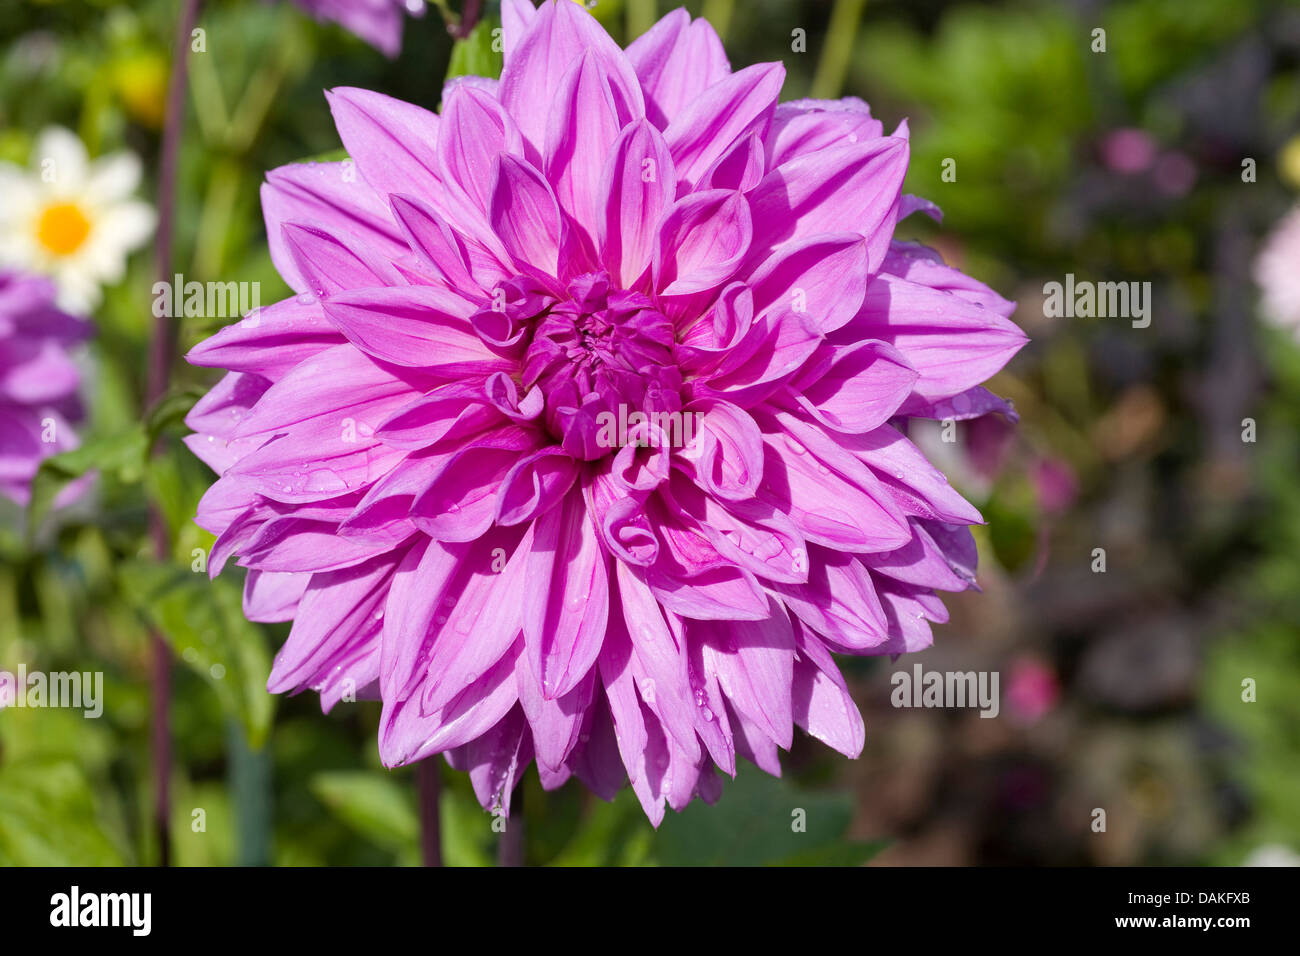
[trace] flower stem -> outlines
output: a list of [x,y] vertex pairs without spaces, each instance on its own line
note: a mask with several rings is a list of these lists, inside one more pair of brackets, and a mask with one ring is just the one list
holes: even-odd
[[656,5],[655,0],[628,0],[626,21],[627,41],[629,42],[645,33],[654,25],[656,18]]
[[506,821],[506,828],[500,835],[498,847],[498,867],[520,867],[524,865],[524,787],[519,785],[512,798],[512,807]]
[[847,74],[859,25],[866,0],[836,0],[831,15],[822,52],[812,84],[810,97],[824,99],[835,98],[841,95]]
[[441,782],[439,768],[435,757],[430,757],[416,763],[416,779],[420,812],[422,864],[427,867],[442,867],[440,823],[440,802]]
[[720,38],[725,41],[734,7],[734,0],[706,0],[702,10],[701,16],[711,24]]
[[455,28],[451,31],[457,39],[467,39],[477,24],[482,14],[482,0],[465,0],[459,21]]
[[[186,67],[191,35],[198,18],[201,0],[183,0],[170,75],[160,156],[159,213],[156,246],[157,274],[163,282],[172,280],[172,240],[174,232],[176,180],[179,143],[183,129],[187,74]],[[169,711],[171,652],[166,639],[154,631],[151,635],[152,706],[151,750],[154,779],[154,824],[160,866],[170,866],[170,780],[172,759]],[[153,406],[167,391],[174,344],[174,330],[166,315],[155,319],[150,351],[145,408]],[[150,530],[155,556],[164,561],[170,558],[170,539],[164,518],[156,507],[151,507],[149,515]]]
[[269,866],[272,862],[272,803],[271,762],[268,743],[258,750],[251,749],[244,726],[235,718],[228,718],[226,733],[229,788],[232,794],[235,813],[237,842],[236,864],[240,866]]

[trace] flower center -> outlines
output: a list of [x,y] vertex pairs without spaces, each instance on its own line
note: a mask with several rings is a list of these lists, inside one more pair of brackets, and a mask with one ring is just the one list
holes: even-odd
[[599,459],[639,436],[638,423],[680,413],[681,374],[672,358],[673,327],[645,294],[612,289],[604,272],[576,278],[567,289],[568,298],[535,316],[532,339],[524,355],[522,383],[525,388],[540,387],[545,400],[545,424],[571,455],[588,460]]
[[89,234],[91,227],[90,221],[76,204],[69,202],[62,202],[49,205],[42,211],[37,224],[37,239],[50,252],[59,256],[70,255],[80,248]]

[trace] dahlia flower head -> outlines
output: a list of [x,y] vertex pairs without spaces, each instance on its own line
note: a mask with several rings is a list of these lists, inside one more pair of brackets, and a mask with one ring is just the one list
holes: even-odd
[[[83,415],[77,394],[81,374],[69,350],[90,335],[88,322],[62,311],[55,305],[56,287],[51,279],[11,269],[0,269],[0,494],[22,506],[29,501],[31,481],[44,457],[74,448],[79,443],[71,425]],[[57,500],[61,504],[79,492],[70,486]]]
[[425,10],[425,0],[293,0],[296,4],[317,19],[335,22],[390,58],[396,57],[401,49],[403,29],[403,15],[422,16]]
[[189,416],[191,448],[221,475],[200,504],[197,522],[215,534],[211,574],[235,554],[248,571],[244,610],[254,621],[294,621],[268,682],[271,692],[318,691],[325,710],[352,693],[382,699],[379,753],[389,767],[439,754],[468,773],[485,808],[506,813],[512,787],[533,759],[547,789],[576,776],[607,800],[628,780],[653,823],[699,796],[712,802],[741,755],[774,775],[796,725],[850,757],[861,752],[865,727],[831,654],[897,654],[926,647],[946,611],[934,591],[972,588],[976,553],[968,526],[982,519],[904,435],[909,416],[974,417],[1000,404],[981,387],[1026,341],[1008,317],[1014,306],[921,248],[891,241],[897,217],[929,204],[899,194],[909,155],[906,127],[888,136],[861,100],[777,102],[785,71],[778,62],[732,71],[715,31],[678,9],[623,51],[578,4],[505,2],[503,75],[449,83],[439,114],[360,89],[327,94],[349,162],[293,165],[270,172],[262,196],[273,260],[297,295],[221,331],[189,353],[191,363],[230,370]]

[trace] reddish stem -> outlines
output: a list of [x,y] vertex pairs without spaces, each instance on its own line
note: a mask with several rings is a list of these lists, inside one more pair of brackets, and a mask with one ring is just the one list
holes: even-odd
[[[158,224],[155,249],[158,277],[165,282],[172,282],[172,240],[174,235],[177,161],[184,120],[184,104],[187,86],[187,61],[192,33],[198,18],[201,0],[183,0],[170,74],[160,154],[160,172],[158,196]],[[171,652],[164,636],[154,631],[151,635],[152,707],[151,749],[154,778],[154,819],[160,866],[170,866],[170,780],[172,757],[169,713]],[[151,342],[146,394],[146,408],[151,408],[167,391],[176,333],[166,315],[156,318]],[[156,558],[164,561],[170,559],[170,541],[164,519],[156,507],[151,507],[149,517],[151,537]]]
[[442,867],[439,806],[441,786],[440,773],[435,756],[419,761],[416,765],[417,788],[420,810],[422,864],[427,867]]

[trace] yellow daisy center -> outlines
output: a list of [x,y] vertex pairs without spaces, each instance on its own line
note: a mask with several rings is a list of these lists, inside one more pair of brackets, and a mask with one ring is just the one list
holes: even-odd
[[79,206],[71,202],[59,202],[47,206],[39,216],[37,224],[37,239],[47,250],[55,255],[64,256],[74,253],[85,241],[91,229],[91,223]]

